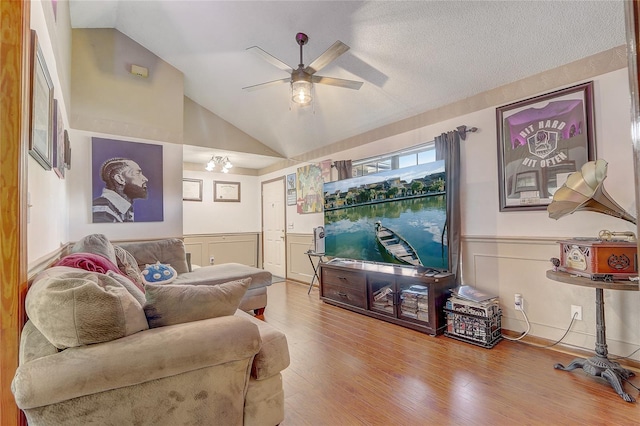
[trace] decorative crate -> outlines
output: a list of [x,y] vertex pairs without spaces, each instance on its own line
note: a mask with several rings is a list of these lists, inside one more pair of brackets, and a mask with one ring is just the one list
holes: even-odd
[[501,311],[499,310],[494,314],[487,317],[460,312],[445,308],[444,310],[447,317],[447,326],[444,334],[449,337],[488,348],[494,347],[501,339]]

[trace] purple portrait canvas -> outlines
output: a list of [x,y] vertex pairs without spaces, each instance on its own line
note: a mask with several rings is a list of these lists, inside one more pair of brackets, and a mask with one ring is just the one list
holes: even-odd
[[[146,197],[133,197],[132,202],[134,222],[148,222],[163,221],[163,145],[132,142],[93,137],[92,142],[92,200],[100,197],[106,184],[101,177],[101,170],[104,163],[109,160],[116,158],[122,158],[131,160],[137,164],[141,170],[146,188]],[[94,222],[108,222],[101,220],[96,220],[94,215]]]

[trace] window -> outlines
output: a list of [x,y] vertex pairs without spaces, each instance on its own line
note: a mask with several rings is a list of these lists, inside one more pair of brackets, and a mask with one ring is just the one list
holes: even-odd
[[365,159],[357,160],[352,163],[354,177],[362,176],[379,172],[423,164],[435,161],[435,145],[433,141],[428,143],[423,144],[410,148],[392,153],[386,156],[374,157]]

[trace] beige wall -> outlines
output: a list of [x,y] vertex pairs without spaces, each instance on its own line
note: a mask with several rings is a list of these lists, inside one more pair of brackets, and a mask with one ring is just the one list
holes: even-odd
[[[72,128],[108,134],[176,143],[183,143],[183,110],[184,102],[182,73],[115,29],[74,29],[72,37],[73,46],[72,63],[71,109],[70,122]],[[131,74],[130,69],[133,64],[148,68],[149,77],[144,78]]]
[[263,155],[270,156],[281,157],[280,154],[273,150],[198,104],[186,96],[184,99],[184,144],[189,145],[207,147],[223,150]]

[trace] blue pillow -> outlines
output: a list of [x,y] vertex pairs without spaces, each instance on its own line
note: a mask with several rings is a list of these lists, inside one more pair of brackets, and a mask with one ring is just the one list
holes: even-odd
[[142,272],[142,277],[145,284],[154,284],[158,283],[165,284],[172,282],[177,277],[177,273],[175,269],[168,264],[163,264],[159,262],[149,265],[148,263],[145,268]]

